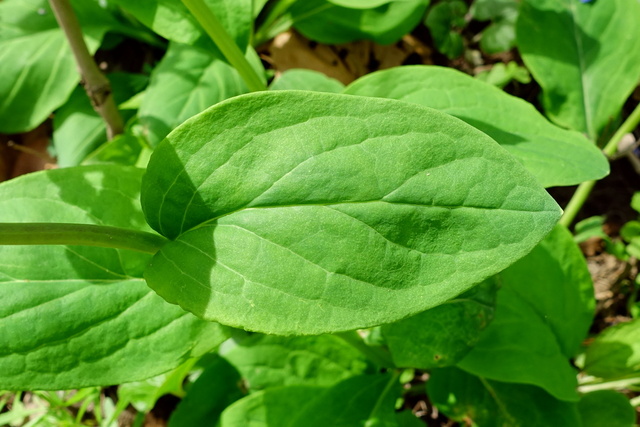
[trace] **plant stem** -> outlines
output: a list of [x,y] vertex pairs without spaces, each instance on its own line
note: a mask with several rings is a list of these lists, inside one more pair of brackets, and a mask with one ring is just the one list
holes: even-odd
[[63,30],[69,43],[82,78],[82,84],[90,99],[94,109],[102,118],[106,124],[108,140],[123,132],[123,121],[113,99],[109,80],[104,76],[96,64],[86,45],[77,17],[68,0],[48,0],[60,26]]
[[[587,181],[580,184],[565,209],[559,223],[564,226],[569,227],[586,201],[595,185],[596,181]],[[613,156],[617,151],[619,142],[627,133],[631,132],[637,127],[640,122],[640,103],[627,118],[607,143],[603,149],[604,154],[608,157]]]
[[374,363],[381,367],[388,368],[394,368],[395,366],[389,354],[378,348],[367,345],[356,331],[349,331],[345,332],[335,333],[334,335],[342,339],[365,355]]
[[56,223],[0,223],[0,245],[67,245],[94,246],[108,248],[127,249],[140,252],[155,254],[167,241],[164,237],[152,233],[107,226],[80,224]]
[[182,0],[183,4],[187,7],[196,19],[218,47],[228,61],[238,72],[246,84],[250,91],[262,91],[267,89],[264,83],[246,59],[242,52],[214,14],[202,0]]

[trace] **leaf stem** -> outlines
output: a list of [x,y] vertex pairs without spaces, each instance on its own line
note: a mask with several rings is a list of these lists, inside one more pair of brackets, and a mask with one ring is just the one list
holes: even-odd
[[247,85],[250,91],[262,91],[267,89],[264,83],[246,59],[242,52],[214,14],[202,0],[182,0],[183,4],[187,7],[196,19],[218,47],[229,62],[238,72]]
[[[559,223],[564,226],[569,227],[577,215],[589,196],[595,185],[596,181],[587,181],[580,184],[565,209]],[[638,104],[631,114],[627,118],[607,143],[603,149],[604,154],[608,157],[613,156],[617,151],[619,142],[621,141],[625,134],[631,132],[637,127],[640,122],[640,104]]]
[[342,339],[366,356],[374,363],[383,368],[395,368],[395,365],[390,356],[390,355],[380,348],[370,346],[365,343],[360,335],[355,331],[343,332],[332,334]]
[[116,106],[112,96],[110,83],[97,66],[87,47],[76,15],[68,0],[48,0],[60,26],[64,32],[69,43],[77,65],[82,78],[82,84],[91,102],[94,109],[102,118],[106,124],[108,140],[122,133],[124,125],[123,120]]
[[152,233],[108,226],[81,224],[57,223],[0,223],[0,245],[65,245],[94,246],[108,248],[127,249],[140,252],[155,254],[167,241],[164,237]]

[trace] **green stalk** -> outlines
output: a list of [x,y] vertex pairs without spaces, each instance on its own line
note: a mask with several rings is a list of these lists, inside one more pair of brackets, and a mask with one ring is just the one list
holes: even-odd
[[332,334],[342,339],[365,355],[367,357],[374,363],[381,367],[388,368],[394,368],[395,366],[389,354],[378,348],[367,345],[356,331],[349,331]]
[[[565,209],[559,223],[564,226],[569,227],[586,201],[595,185],[596,181],[587,181],[580,184]],[[631,132],[637,127],[640,122],[640,103],[627,118],[607,143],[603,149],[604,154],[609,157],[613,156],[617,151],[619,142],[627,133]]]
[[65,245],[94,246],[108,248],[125,249],[154,254],[168,241],[164,237],[151,233],[114,227],[83,224],[53,223],[0,223],[0,245]]
[[182,0],[183,4],[189,9],[192,14],[211,38],[229,62],[238,72],[247,85],[250,91],[262,91],[267,89],[264,83],[246,59],[243,53],[236,44],[213,13],[204,2],[203,0]]

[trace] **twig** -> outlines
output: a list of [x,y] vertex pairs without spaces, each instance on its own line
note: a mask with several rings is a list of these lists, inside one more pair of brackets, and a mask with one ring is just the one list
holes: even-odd
[[68,0],[48,0],[60,26],[63,30],[69,43],[82,78],[82,84],[90,99],[94,109],[103,119],[106,123],[108,140],[123,132],[123,121],[113,99],[109,81],[102,73],[96,64],[86,45],[77,17]]

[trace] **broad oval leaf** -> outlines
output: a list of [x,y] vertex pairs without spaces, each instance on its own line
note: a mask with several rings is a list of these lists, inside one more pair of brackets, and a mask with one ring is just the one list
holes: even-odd
[[597,337],[591,345],[587,348],[584,368],[586,372],[592,375],[606,379],[614,379],[637,373],[640,369],[640,319],[635,319],[629,322],[621,323],[606,329],[601,333]]
[[317,71],[304,69],[290,69],[285,71],[270,84],[269,90],[307,90],[324,92],[341,93],[344,89],[344,85],[339,81],[329,77],[322,73]]
[[[144,379],[173,369],[190,357],[196,357],[213,348],[226,338],[226,332],[220,325],[203,321],[158,297],[140,277],[151,255],[121,250],[73,246],[0,246],[0,349],[0,389],[68,389],[88,386],[109,385]],[[106,225],[145,231],[149,230],[142,215],[138,199],[142,170],[130,167],[92,166],[38,172],[0,184],[0,222],[63,222]]]
[[584,2],[569,0],[527,0],[522,2],[516,28],[517,34],[517,44],[525,64],[542,88],[542,104],[547,115],[555,122],[563,126],[586,133],[594,141],[603,130],[613,131],[613,123],[626,100],[640,80],[640,51],[637,47],[637,42],[640,38],[640,27],[636,24],[640,13],[640,3],[636,0],[615,0]]
[[532,252],[499,274],[503,285],[498,294],[495,316],[492,322],[480,337],[480,341],[457,366],[476,375],[499,381],[532,384],[543,388],[554,397],[564,400],[577,400],[576,387],[576,373],[569,361],[577,352],[591,325],[595,304],[592,281],[583,256],[567,229],[558,225]]
[[432,107],[463,120],[489,135],[520,161],[545,187],[574,185],[587,180],[600,179],[609,173],[609,162],[596,146],[577,132],[567,131],[551,124],[530,104],[487,84],[455,70],[434,66],[404,66],[367,75],[348,86],[344,93],[396,99]]
[[260,332],[284,334],[315,334],[366,327],[397,320],[445,302],[525,255],[551,228],[560,215],[558,206],[520,164],[486,135],[450,116],[425,107],[397,101],[312,92],[278,91],[242,95],[217,105],[181,125],[160,144],[152,156],[142,187],[143,210],[150,225],[174,241],[158,252],[144,274],[150,286],[163,297],[204,318]]

